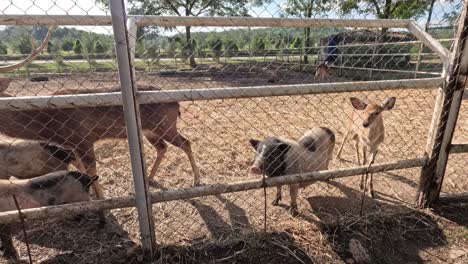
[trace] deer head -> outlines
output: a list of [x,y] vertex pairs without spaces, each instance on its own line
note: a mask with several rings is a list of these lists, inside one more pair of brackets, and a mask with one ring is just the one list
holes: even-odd
[[362,127],[367,128],[371,126],[375,120],[383,118],[381,116],[381,112],[390,110],[394,107],[396,99],[395,97],[390,97],[385,99],[380,105],[376,103],[365,101],[367,100],[361,100],[357,98],[351,97],[350,100],[353,108],[359,112],[359,116],[362,122]]

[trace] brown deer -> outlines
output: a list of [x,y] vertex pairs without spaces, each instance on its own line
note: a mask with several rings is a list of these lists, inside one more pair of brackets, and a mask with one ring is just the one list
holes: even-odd
[[315,75],[314,79],[316,80],[323,81],[330,77],[330,66],[329,68],[328,63],[326,60],[326,62],[318,64],[316,67]]
[[[356,155],[359,166],[367,164],[367,152],[371,153],[370,166],[374,161],[380,144],[384,141],[385,135],[384,121],[383,119],[382,112],[391,110],[394,106],[396,101],[396,97],[390,97],[384,100],[380,105],[376,103],[366,101],[351,97],[350,99],[353,109],[352,114],[352,118],[337,154],[337,158],[339,159],[345,142],[350,134],[355,141]],[[374,197],[373,186],[373,175],[371,172],[368,182],[369,192],[372,198]],[[364,190],[364,175],[361,177],[360,188]],[[363,164],[360,160],[360,151],[363,156]]]
[[[53,142],[72,149],[84,165],[85,173],[92,176],[96,176],[96,161],[93,144],[101,139],[123,139],[127,137],[124,115],[122,106],[91,106],[78,108],[31,110],[0,111],[0,132],[8,136],[30,140],[43,140]],[[198,185],[200,181],[200,174],[195,162],[192,152],[190,141],[179,134],[176,127],[177,119],[180,114],[179,103],[156,103],[144,104],[140,106],[141,124],[144,134],[149,141],[157,149],[157,157],[148,178],[153,178],[167,150],[167,142],[183,150],[189,158],[194,175],[194,185]],[[23,61],[15,65],[0,68],[0,72],[10,71],[21,67],[35,58],[46,46],[51,34],[49,29],[48,34],[39,47]],[[118,87],[113,89],[79,90],[64,89],[57,91],[53,95],[96,93],[119,91]],[[11,79],[3,78],[0,82],[0,97],[13,97],[6,90]],[[98,198],[104,198],[102,190],[98,183],[94,183],[93,188]]]

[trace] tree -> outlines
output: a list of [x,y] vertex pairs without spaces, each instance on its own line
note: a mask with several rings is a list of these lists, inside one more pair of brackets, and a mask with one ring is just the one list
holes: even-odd
[[87,61],[91,69],[95,66],[96,66],[95,56],[94,56],[96,51],[95,50],[95,35],[91,34],[84,35],[84,36],[82,40],[82,44],[84,49],[84,54]]
[[66,38],[62,43],[62,48],[63,50],[68,52],[73,50],[74,44],[72,40],[68,38]]
[[236,43],[233,39],[227,37],[223,39],[223,44],[222,44],[227,55],[227,56],[231,57],[235,55],[239,50],[239,49]]
[[216,35],[210,35],[210,37],[208,40],[208,44],[214,55],[218,63],[222,52],[222,42],[220,38]]
[[[319,14],[328,12],[332,7],[335,1],[319,0],[287,0],[285,7],[283,10],[284,13],[281,15],[290,15],[302,18],[311,18],[315,14]],[[304,35],[303,42],[299,47],[296,43],[295,48],[299,48],[303,45],[304,50],[304,54],[309,54],[311,50],[311,28],[304,28]],[[308,56],[306,55],[304,57],[304,63],[308,65]]]
[[82,44],[80,40],[78,38],[75,42],[75,43],[73,47],[73,52],[76,54],[81,54],[82,52]]
[[141,40],[137,45],[137,52],[139,56],[143,59],[149,68],[151,68],[154,63],[159,64],[160,56],[159,45],[158,41],[150,40]]
[[302,41],[300,37],[295,37],[293,41],[290,46],[290,48],[297,49],[301,47],[302,45]]
[[256,51],[264,51],[266,46],[264,41],[262,37],[258,35],[254,37],[252,45],[255,52]]
[[32,47],[30,39],[27,35],[21,35],[18,40],[15,46],[18,52],[22,54],[30,54],[32,51]]
[[[248,13],[248,5],[251,0],[128,0],[130,10],[129,14],[136,15],[165,15],[188,16],[201,16],[209,14],[209,15],[226,16],[246,16]],[[191,33],[191,27],[187,26],[185,29],[185,41],[183,50],[188,54],[185,55],[189,58],[189,62],[192,67],[196,66],[194,55],[194,50]],[[108,6],[108,0],[96,0],[107,6]],[[261,4],[262,0],[256,0],[254,4]]]
[[56,53],[59,49],[58,44],[54,42],[49,41],[47,45],[47,53],[52,54],[52,53]]
[[[340,2],[341,4],[340,9],[343,14],[349,14],[353,12],[356,12],[360,14],[372,14],[381,19],[408,19],[412,18],[415,19],[420,17],[426,13],[431,4],[431,0],[407,0],[403,1],[399,0],[345,0]],[[382,35],[386,33],[387,28],[382,28]]]
[[106,48],[102,45],[100,41],[96,41],[94,45],[94,51],[99,54],[105,53],[106,52]]
[[0,43],[0,54],[2,55],[6,55],[8,51],[7,46],[2,43]]

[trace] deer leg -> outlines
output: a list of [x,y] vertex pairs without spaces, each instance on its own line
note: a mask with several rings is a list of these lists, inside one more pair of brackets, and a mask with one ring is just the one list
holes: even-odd
[[350,131],[351,130],[347,130],[347,131],[343,139],[341,145],[340,143],[340,147],[336,156],[337,159],[340,159],[340,156],[345,143],[347,138],[348,138]]
[[[90,176],[97,176],[96,161],[95,154],[93,144],[90,145],[78,145],[77,153],[80,157],[80,158],[86,169],[86,174]],[[104,197],[102,186],[96,181],[91,185],[98,199],[103,199]],[[104,227],[106,221],[103,210],[98,213],[99,219],[99,227]]]
[[281,201],[282,197],[282,190],[281,192],[282,186],[277,186],[276,198],[275,199],[272,203],[272,205],[277,206],[278,206],[280,201]]
[[176,134],[173,138],[165,139],[165,140],[169,142],[175,146],[181,149],[185,152],[188,157],[194,174],[194,178],[193,185],[200,185],[200,173],[193,156],[191,145],[190,141],[181,135],[180,134]]
[[167,145],[162,139],[157,141],[153,141],[149,138],[148,137],[149,140],[156,149],[157,151],[157,155],[156,159],[148,176],[148,177],[152,181],[162,161],[165,156],[165,154],[167,151]]
[[[370,173],[368,181],[369,191],[370,196],[373,198],[374,198],[373,183],[373,173]],[[371,159],[369,163],[368,168],[368,170],[373,163],[374,163],[376,155],[377,155],[377,151],[373,151],[371,154]]]
[[[85,167],[86,168],[85,173],[90,176],[97,176],[96,161],[95,154],[93,145],[90,146],[82,147],[79,146],[79,150],[76,152],[78,152]],[[97,198],[99,199],[103,199],[104,197],[103,191],[101,186],[98,182],[94,182],[92,186]]]
[[[362,164],[358,164],[361,165],[367,164],[367,148],[364,146],[362,146],[362,150],[363,160]],[[365,173],[361,175],[360,189],[362,190],[366,189],[365,182],[366,184],[366,175]]]

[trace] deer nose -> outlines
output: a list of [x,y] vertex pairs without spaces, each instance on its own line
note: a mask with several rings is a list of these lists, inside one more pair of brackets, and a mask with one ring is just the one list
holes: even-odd
[[369,127],[369,122],[367,121],[365,122],[363,122],[363,127],[365,128]]
[[253,174],[261,174],[262,172],[260,168],[256,166],[252,166],[251,165],[250,170]]

